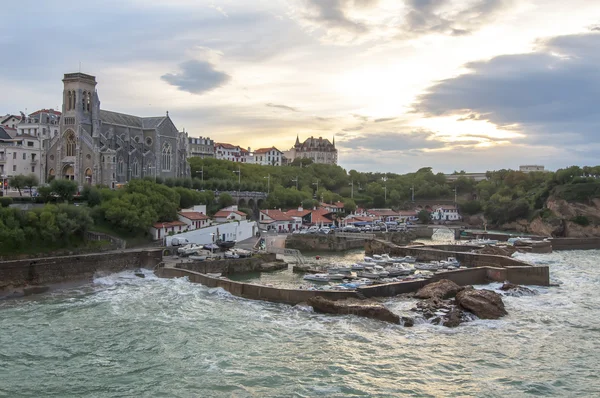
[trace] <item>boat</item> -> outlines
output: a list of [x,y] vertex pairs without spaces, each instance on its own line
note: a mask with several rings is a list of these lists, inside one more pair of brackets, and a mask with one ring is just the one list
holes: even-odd
[[211,243],[203,246],[204,249],[209,251],[214,252],[214,251],[219,249],[219,245],[218,247],[215,243]]
[[450,269],[455,269],[460,267],[460,265],[458,261],[455,257],[448,257],[448,259],[446,260],[441,260],[440,263],[441,264],[443,268]]
[[328,273],[329,279],[332,280],[342,280],[348,278],[348,275],[346,275],[338,273]]
[[251,251],[239,248],[233,248],[235,249],[231,249],[230,251],[236,254],[241,258],[251,257],[252,256],[252,252]]
[[[381,263],[385,263],[386,261],[381,258],[377,259],[375,257],[371,257],[365,256],[364,258],[364,262],[371,264]],[[377,256],[376,254],[375,256]],[[378,257],[380,257],[379,255]]]
[[318,282],[329,282],[330,280],[330,275],[328,274],[318,273],[320,274],[308,274],[303,277],[304,280],[306,280]]
[[192,260],[199,261],[203,261],[210,257],[211,256],[211,252],[207,250],[198,250],[193,254],[188,257]]
[[379,265],[375,265],[374,267],[365,268],[364,270],[357,273],[358,278],[359,277],[368,278],[384,278],[388,276],[389,274],[383,267]]
[[406,263],[410,263],[412,264],[416,262],[416,258],[412,256],[406,256],[399,262]]
[[360,270],[364,270],[365,266],[363,263],[356,263],[351,266],[351,270],[357,271]]
[[231,250],[229,250],[224,253],[224,258],[231,259],[239,259],[240,257],[240,256]]
[[352,267],[330,267],[332,268],[328,268],[327,271],[330,274],[345,273],[349,273],[352,271]]
[[410,264],[406,263],[394,263],[394,264],[386,269],[387,270],[390,277],[409,275],[415,272],[415,271],[414,267]]
[[442,264],[439,264],[441,263],[437,261],[433,261],[429,263],[418,263],[414,266],[416,270],[434,271],[438,270],[442,268]]
[[194,253],[203,248],[203,246],[195,243],[190,243],[177,249],[177,253],[184,256],[193,254]]
[[236,241],[224,241],[219,239],[219,240],[216,241],[216,245],[223,251],[224,251],[227,249],[233,248],[236,243]]

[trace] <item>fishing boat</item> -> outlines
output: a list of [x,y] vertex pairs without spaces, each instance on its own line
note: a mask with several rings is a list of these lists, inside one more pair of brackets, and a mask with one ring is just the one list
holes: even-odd
[[[371,264],[385,263],[386,261],[381,258],[381,256],[374,255],[374,257],[370,257],[366,256],[364,258],[364,262]],[[375,256],[379,257],[380,258],[375,258]]]
[[351,266],[351,270],[356,271],[364,270],[365,266],[364,263],[356,263]]
[[357,274],[358,277],[365,278],[377,279],[378,278],[384,278],[388,276],[389,274],[383,267],[379,265],[376,265],[372,267],[365,267],[364,271],[359,271]]
[[437,261],[433,261],[429,263],[418,263],[414,266],[416,270],[435,271],[436,271],[442,268],[442,264],[439,264],[441,263]]
[[303,277],[304,280],[307,280],[317,282],[329,282],[330,280],[330,275],[328,274],[321,273],[317,274],[308,274]]
[[216,241],[216,245],[223,251],[227,250],[228,249],[233,248],[236,243],[236,241],[228,241],[220,240],[220,239]]
[[441,260],[440,263],[441,264],[443,268],[450,269],[455,269],[460,267],[460,263],[458,261],[455,257],[448,257],[448,259],[446,260]]
[[352,271],[352,267],[348,266],[340,266],[336,267],[332,267],[327,269],[327,272],[330,274],[346,273],[350,273]]
[[205,260],[211,256],[211,252],[207,250],[198,250],[195,252],[196,253],[189,256],[189,259],[196,261],[203,261]]
[[238,254],[231,250],[229,250],[224,253],[224,258],[231,259],[239,259],[240,257]]
[[342,280],[348,278],[348,275],[346,275],[338,273],[328,273],[329,279],[332,280]]
[[409,275],[415,272],[415,268],[411,264],[405,263],[394,263],[393,265],[385,269],[387,270],[390,277]]

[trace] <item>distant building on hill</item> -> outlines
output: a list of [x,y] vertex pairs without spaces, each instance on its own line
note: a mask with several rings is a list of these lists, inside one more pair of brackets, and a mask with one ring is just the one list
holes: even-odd
[[526,173],[533,172],[545,172],[545,166],[541,165],[523,165],[519,166],[519,171]]
[[471,179],[477,182],[486,180],[487,178],[487,173],[459,173],[457,174],[446,174],[444,175],[447,181],[449,182],[453,182],[457,180],[458,178],[463,177],[470,179]]
[[274,147],[268,148],[261,148],[254,151],[253,155],[254,163],[263,165],[282,166],[282,158],[283,152]]
[[215,157],[216,159],[232,161],[234,162],[249,163],[250,157],[250,151],[245,149],[238,146],[226,143],[215,143],[214,145]]
[[215,158],[215,146],[214,141],[207,137],[188,137],[188,156],[192,157],[209,158]]
[[299,137],[297,137],[295,145],[288,151],[283,152],[288,163],[292,163],[295,159],[310,158],[314,163],[327,164],[337,164],[338,160],[338,152],[335,146],[335,138],[331,141],[321,138],[323,137],[315,138],[311,136],[302,143],[299,142]]

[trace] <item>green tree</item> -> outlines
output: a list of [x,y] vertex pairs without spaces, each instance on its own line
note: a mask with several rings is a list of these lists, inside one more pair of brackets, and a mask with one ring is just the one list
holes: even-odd
[[50,183],[50,187],[53,193],[57,195],[63,201],[70,201],[77,192],[78,187],[76,182],[70,180],[64,179],[55,179]]
[[424,209],[420,211],[419,211],[417,215],[419,221],[423,224],[429,224],[431,220],[431,216],[430,212]]
[[29,194],[31,195],[32,188],[37,186],[39,185],[39,181],[38,177],[34,174],[30,174],[26,176],[25,176],[23,181],[25,188],[29,189]]
[[19,174],[19,175],[14,176],[9,179],[9,183],[10,187],[15,188],[19,191],[19,196],[23,196],[21,190],[25,188],[26,187],[27,177],[23,175]]
[[235,201],[231,195],[227,193],[220,193],[218,199],[218,203],[220,207],[221,208],[225,208],[231,206],[235,203]]
[[344,211],[349,214],[355,211],[357,207],[356,204],[353,199],[346,198],[345,200],[344,198]]

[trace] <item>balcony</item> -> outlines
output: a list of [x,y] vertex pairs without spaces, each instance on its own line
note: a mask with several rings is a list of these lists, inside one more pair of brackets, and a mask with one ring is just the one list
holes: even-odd
[[6,156],[0,156],[0,164],[5,164],[7,159]]

